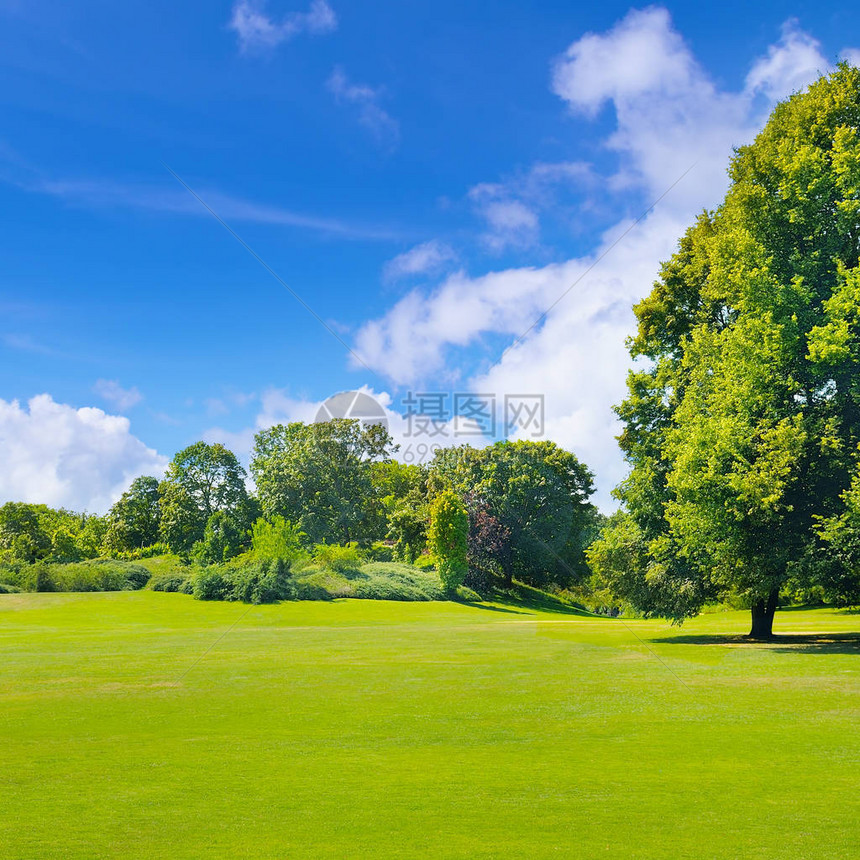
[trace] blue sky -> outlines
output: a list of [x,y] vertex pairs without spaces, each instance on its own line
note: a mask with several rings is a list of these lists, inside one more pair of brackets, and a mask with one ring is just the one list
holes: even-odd
[[[402,399],[408,391],[544,394],[547,435],[575,451],[597,472],[601,504],[624,471],[611,436],[617,431],[609,406],[622,397],[631,304],[649,291],[658,264],[696,212],[719,203],[731,147],[750,140],[774,102],[807,84],[842,56],[857,62],[860,24],[848,3],[691,3],[639,8],[620,3],[357,3],[349,0],[125,3],[0,0],[0,204],[4,213],[0,287],[0,502],[13,497],[102,511],[136,473],[157,471],[176,450],[200,438],[225,440],[246,457],[254,431],[274,421],[313,417],[317,403],[336,391],[364,386],[392,409],[392,425],[405,447]],[[321,325],[174,177],[179,176],[334,332]],[[500,361],[503,351],[574,283],[572,291]],[[660,197],[660,203],[625,235],[632,222]]]

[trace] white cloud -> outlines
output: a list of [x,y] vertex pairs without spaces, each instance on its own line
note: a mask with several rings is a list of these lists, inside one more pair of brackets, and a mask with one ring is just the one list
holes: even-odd
[[136,387],[125,389],[116,380],[100,379],[93,385],[93,391],[104,400],[110,403],[122,412],[142,401],[143,396]]
[[32,398],[26,406],[0,399],[0,447],[4,451],[0,463],[0,501],[22,501],[103,513],[121,494],[135,477],[146,474],[161,476],[168,461],[131,434],[129,420],[124,417],[109,415],[100,409],[88,407],[78,409],[55,402],[47,393]]
[[669,13],[665,8],[650,7],[644,10],[633,10],[606,34],[588,33],[573,43],[553,70],[553,90],[573,106],[593,116],[606,101],[613,101],[617,106],[651,93],[660,93],[666,96],[686,94],[690,81],[700,79],[701,73],[682,38],[672,27]]
[[485,201],[482,205],[482,212],[490,229],[483,235],[483,240],[490,249],[500,251],[509,246],[526,247],[532,245],[537,241],[539,233],[539,220],[537,212],[519,200],[502,199]]
[[[618,171],[603,193],[629,205],[631,194],[650,202],[666,192],[692,164],[696,166],[632,231],[612,247],[632,222],[626,219],[608,230],[589,253],[575,259],[538,268],[527,267],[472,277],[455,273],[429,292],[414,291],[396,302],[386,314],[361,326],[355,346],[364,361],[399,385],[453,373],[470,358],[463,352],[491,333],[516,339],[551,305],[552,311],[488,371],[477,373],[462,384],[473,391],[545,394],[548,436],[576,453],[597,473],[598,502],[611,509],[610,489],[623,477],[625,468],[614,438],[620,429],[611,407],[623,399],[629,358],[623,343],[635,326],[631,306],[649,291],[662,261],[671,255],[680,236],[702,209],[717,206],[727,186],[726,168],[734,146],[748,142],[765,119],[775,94],[790,92],[812,81],[822,70],[816,42],[791,24],[767,56],[752,64],[746,88],[739,93],[719,89],[695,59],[664,8],[633,11],[606,33],[590,33],[573,43],[553,67],[552,88],[578,114],[593,115],[607,102],[614,108],[615,128],[605,143],[618,154]],[[475,186],[470,195],[479,202],[528,201],[522,180],[513,192],[510,183]],[[497,226],[535,230],[535,220],[522,212],[499,212]],[[571,172],[586,180],[589,171],[579,168]]]
[[29,334],[7,333],[0,336],[0,338],[5,346],[11,349],[38,354],[51,355],[55,355],[54,350],[38,341]]
[[780,100],[805,87],[810,81],[829,70],[830,65],[821,53],[821,44],[799,28],[797,21],[789,20],[783,24],[781,39],[777,44],[770,46],[766,57],[761,58],[753,65],[746,79],[747,90],[752,93],[763,92],[772,101]]
[[364,324],[356,337],[355,351],[366,365],[381,372],[397,384],[404,384],[430,378],[444,368],[447,346],[466,346],[478,335],[484,332],[520,333],[526,320],[533,318],[555,297],[561,283],[565,283],[571,263],[539,269],[520,269],[487,274],[479,278],[470,278],[462,272],[451,275],[429,295],[414,290],[398,301],[384,317]]
[[319,35],[331,32],[337,28],[337,18],[331,6],[324,0],[312,0],[307,12],[292,12],[279,21],[275,21],[264,12],[265,0],[238,0],[233,7],[233,12],[229,27],[236,32],[241,52],[250,52],[268,50],[303,33]]
[[840,59],[844,60],[850,65],[857,67],[860,67],[860,49],[845,48],[840,53]]
[[361,124],[368,128],[380,144],[390,147],[395,146],[399,139],[399,123],[381,107],[380,101],[384,93],[383,88],[374,88],[364,84],[357,84],[350,81],[342,68],[338,66],[333,71],[327,82],[328,89],[333,93],[338,104],[352,105],[357,111],[358,119]]
[[411,276],[431,274],[438,271],[448,263],[456,260],[456,254],[450,246],[437,240],[432,240],[418,245],[388,261],[383,268],[383,278],[388,281],[392,281]]
[[523,249],[536,245],[540,237],[540,212],[554,208],[560,187],[591,185],[595,179],[590,165],[583,162],[561,162],[555,163],[537,162],[527,171],[499,182],[477,184],[469,190],[468,195],[479,215],[485,220],[487,228],[479,238],[490,251],[499,252],[511,247]]

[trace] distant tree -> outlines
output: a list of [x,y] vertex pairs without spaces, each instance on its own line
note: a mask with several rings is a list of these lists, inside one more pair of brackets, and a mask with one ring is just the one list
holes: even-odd
[[809,581],[800,584],[819,589],[822,593],[839,604],[848,605],[856,603],[860,594],[860,469],[854,471],[850,487],[842,494],[843,510],[836,514],[818,519],[818,535],[822,544],[820,549],[816,548],[814,563],[809,566],[811,573]]
[[40,519],[39,506],[15,502],[9,502],[0,507],[0,549],[13,559],[30,563],[46,557],[51,553],[51,536],[45,529]]
[[468,533],[468,515],[465,507],[459,496],[451,490],[446,490],[437,496],[430,507],[430,524],[428,530],[428,546],[436,564],[442,583],[447,591],[452,592],[463,583],[467,569]]
[[105,540],[108,547],[113,551],[126,552],[158,543],[161,514],[159,483],[156,478],[146,476],[134,479],[129,488],[112,507],[108,514],[108,528]]
[[217,510],[211,514],[207,520],[202,538],[193,545],[191,554],[194,559],[205,564],[214,564],[226,561],[238,554],[241,550],[245,536],[240,530],[234,517],[224,510]]
[[500,442],[481,450],[466,446],[444,449],[437,453],[432,469],[442,482],[496,519],[509,535],[510,553],[500,553],[499,560],[506,583],[510,585],[514,576],[538,587],[549,584],[568,585],[585,577],[587,573],[584,550],[594,517],[594,507],[587,501],[593,491],[592,474],[573,454],[548,441]]
[[75,538],[79,553],[84,558],[95,558],[107,550],[106,539],[109,526],[108,516],[85,515],[82,525]]
[[477,502],[471,497],[467,497],[466,505],[469,517],[468,548],[468,570],[465,581],[467,586],[480,590],[492,586],[494,579],[512,569],[510,531],[501,521],[491,514],[485,504]]
[[426,506],[408,501],[403,499],[388,515],[388,539],[394,542],[394,556],[396,560],[411,564],[420,555],[427,543],[427,536],[428,514]]
[[388,459],[396,448],[386,429],[376,424],[364,425],[352,419],[336,419],[323,423],[278,425],[257,433],[251,467],[264,515],[269,518],[279,515],[296,524],[313,543],[337,542],[344,543],[381,537],[384,532],[384,509],[374,489],[372,464]]
[[75,535],[67,528],[63,526],[59,526],[53,533],[51,541],[51,547],[50,560],[60,562],[72,562],[81,560],[84,556],[81,552],[77,544]]
[[372,462],[370,471],[372,484],[378,498],[399,502],[415,495],[423,493],[423,486],[426,481],[427,470],[422,465],[401,463],[395,460],[387,459]]
[[[160,532],[172,551],[181,555],[187,555],[197,541],[202,540],[209,518],[217,511],[226,516],[237,533],[247,539],[251,523],[257,518],[253,500],[249,498],[245,485],[245,473],[234,454],[221,444],[198,442],[179,452],[168,467],[165,478],[159,486]],[[223,528],[223,519],[218,527]]]

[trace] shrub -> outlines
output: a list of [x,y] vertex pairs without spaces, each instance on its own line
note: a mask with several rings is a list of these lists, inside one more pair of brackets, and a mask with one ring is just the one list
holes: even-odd
[[125,560],[137,560],[151,558],[169,554],[169,548],[166,543],[160,542],[144,547],[138,548],[128,551],[111,553],[114,558]]
[[10,584],[0,582],[0,594],[18,593],[22,590],[18,587]]
[[391,545],[378,540],[372,544],[366,552],[368,559],[373,562],[393,562],[395,548]]
[[352,543],[344,546],[323,544],[315,546],[313,552],[313,559],[319,565],[333,570],[339,573],[348,573],[358,571],[365,560],[364,555],[353,542]]
[[243,536],[235,518],[225,511],[217,510],[208,517],[204,530],[203,537],[193,545],[191,554],[194,559],[203,563],[217,563],[226,561],[240,552]]
[[422,571],[410,566],[398,563],[368,563],[361,568],[361,577],[353,580],[354,597],[364,599],[416,601],[423,601],[443,599],[445,595],[439,578],[434,573]]
[[232,586],[222,570],[215,567],[205,567],[196,570],[191,579],[193,596],[199,600],[227,600],[232,598]]
[[94,560],[79,563],[50,565],[50,570],[55,586],[54,590],[74,592],[136,590],[145,587],[150,577],[150,572],[143,566],[120,561],[108,560]]
[[295,598],[295,587],[290,575],[289,562],[279,558],[274,560],[265,559],[254,565],[237,569],[231,574],[232,588],[232,599],[248,603],[260,604]]
[[50,570],[48,565],[43,563],[36,563],[22,570],[22,576],[20,584],[22,590],[33,592],[51,592],[59,590]]
[[354,588],[350,581],[331,571],[318,571],[306,577],[295,582],[295,600],[330,600],[334,598],[354,597]]
[[178,573],[162,573],[153,575],[148,584],[149,589],[155,591],[190,594],[194,593],[191,580],[189,576]]
[[34,564],[4,565],[0,569],[0,578],[26,592],[82,592],[135,590],[144,587],[150,578],[150,572],[142,566],[119,561],[102,559],[68,563],[54,563],[38,562]]

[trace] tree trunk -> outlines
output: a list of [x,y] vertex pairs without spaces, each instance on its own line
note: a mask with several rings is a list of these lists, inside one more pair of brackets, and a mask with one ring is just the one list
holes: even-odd
[[761,598],[751,606],[752,624],[749,638],[759,640],[765,640],[773,638],[773,620],[778,601],[779,590],[775,589],[765,598]]

